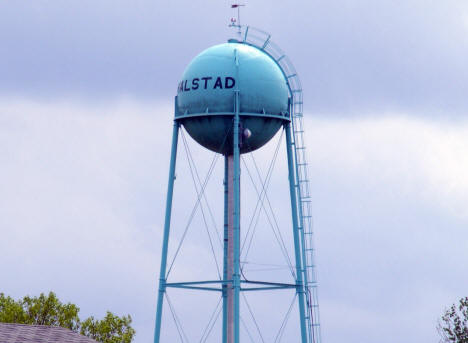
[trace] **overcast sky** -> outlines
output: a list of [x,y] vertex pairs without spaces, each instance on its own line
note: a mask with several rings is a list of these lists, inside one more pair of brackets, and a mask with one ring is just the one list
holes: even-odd
[[[444,309],[467,293],[468,279],[468,65],[468,4],[464,1],[393,1],[250,1],[242,13],[242,22],[267,30],[293,61],[301,77],[305,94],[306,129],[313,195],[322,332],[324,342],[438,342],[436,324]],[[115,1],[1,0],[0,5],[0,259],[0,292],[19,297],[54,290],[61,299],[79,304],[83,315],[103,316],[106,311],[132,315],[137,332],[135,343],[152,341],[174,99],[179,79],[187,63],[202,50],[230,38],[229,20],[233,14],[227,1]],[[204,226],[199,213],[173,273],[175,278],[197,279],[202,274],[216,276],[206,236],[196,234]],[[175,293],[171,299],[194,342],[198,340],[218,299]],[[174,243],[178,239],[195,197],[181,144],[176,197]],[[249,298],[269,341],[273,341],[279,323],[273,312],[284,314],[292,297],[287,294],[270,300]],[[287,180],[283,145],[269,195],[288,242]],[[265,263],[279,258],[267,231],[259,234],[252,258]],[[217,224],[223,222],[220,208],[222,173],[220,159],[208,190]],[[244,227],[250,218],[249,204],[255,196],[243,171]],[[193,146],[193,151],[203,176],[213,156]],[[266,170],[278,137],[257,157],[262,173]],[[166,342],[179,339],[168,315]],[[295,341],[294,313],[284,341]],[[206,314],[197,314],[192,308],[207,304]]]

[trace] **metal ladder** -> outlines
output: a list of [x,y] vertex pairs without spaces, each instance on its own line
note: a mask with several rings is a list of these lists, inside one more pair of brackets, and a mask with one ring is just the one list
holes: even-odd
[[263,51],[276,61],[286,78],[288,85],[292,102],[291,107],[291,111],[293,134],[293,138],[296,172],[296,185],[297,195],[300,205],[298,214],[299,218],[303,261],[302,261],[308,313],[307,317],[308,335],[310,343],[320,343],[321,339],[317,285],[313,238],[313,227],[310,185],[306,149],[304,135],[303,110],[303,93],[300,79],[291,61],[275,43],[271,41],[271,35],[266,32],[259,29],[248,26],[242,26],[238,40],[243,43],[253,46]]

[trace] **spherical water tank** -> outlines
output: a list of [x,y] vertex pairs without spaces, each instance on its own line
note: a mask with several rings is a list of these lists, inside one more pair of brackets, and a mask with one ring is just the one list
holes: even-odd
[[241,153],[256,150],[268,142],[285,122],[289,121],[289,93],[287,83],[283,73],[275,61],[268,55],[259,49],[246,44],[230,41],[228,43],[217,45],[207,49],[194,58],[185,70],[179,83],[176,101],[176,119],[182,124],[193,139],[203,146],[213,151],[225,154],[232,154],[232,137],[233,119],[236,112],[236,93],[238,92],[240,128]]

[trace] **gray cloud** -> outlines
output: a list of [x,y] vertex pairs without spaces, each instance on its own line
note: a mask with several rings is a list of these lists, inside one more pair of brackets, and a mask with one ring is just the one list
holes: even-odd
[[[65,299],[79,304],[84,315],[101,315],[106,310],[133,315],[138,333],[136,342],[148,341],[152,337],[169,149],[172,106],[126,100],[113,104],[86,106],[71,102],[41,103],[23,99],[0,101],[0,164],[0,225],[2,229],[0,274],[16,276],[2,279],[2,291],[17,297],[52,289]],[[382,342],[437,340],[435,325],[444,308],[464,294],[467,281],[463,262],[467,260],[466,208],[468,183],[466,175],[467,124],[444,124],[395,113],[382,118],[340,119],[325,118],[309,120],[307,145],[310,150],[323,334],[327,341]],[[217,277],[202,219],[199,212],[170,277],[175,280]],[[170,293],[191,337],[199,337],[217,300],[206,295]],[[176,191],[171,256],[182,233],[195,198],[181,142]],[[268,193],[287,244],[291,243],[284,157],[279,162]],[[261,327],[273,337],[291,296],[249,297]],[[263,216],[249,258],[250,262],[286,264]],[[219,161],[208,192],[216,223],[220,226],[222,198],[222,165]],[[243,168],[243,228],[247,227],[256,197]],[[193,146],[192,152],[198,163],[203,176],[213,155]],[[268,168],[269,154],[276,146],[273,142],[255,157],[262,174]],[[246,272],[247,277],[289,278],[286,271],[272,274]],[[297,319],[294,312],[285,339],[293,340]],[[165,337],[177,337],[169,316],[165,323]],[[248,313],[244,312],[245,320],[251,325]],[[201,308],[200,314],[188,309]],[[215,328],[213,338],[220,332]]]
[[[360,1],[307,2],[299,1],[274,3],[263,1],[248,4],[242,13],[243,22],[262,28],[272,33],[275,41],[290,55],[303,79],[308,109],[314,113],[327,114],[350,114],[392,110],[406,110],[427,115],[453,116],[465,114],[468,77],[465,62],[468,58],[467,5],[462,1]],[[5,94],[27,94],[34,97],[74,96],[99,99],[127,94],[143,99],[169,99],[174,95],[178,79],[190,59],[206,47],[223,41],[230,36],[226,23],[233,13],[224,2],[198,1],[200,2],[138,1],[120,1],[85,1],[66,3],[56,1],[37,1],[32,4],[26,1],[2,2],[0,28],[1,78],[0,91]]]
[[[463,1],[361,1],[313,2],[250,2],[242,14],[243,22],[267,30],[292,59],[301,75],[306,97],[308,147],[311,160],[323,334],[327,342],[423,341],[436,339],[435,323],[445,307],[465,294],[466,277],[463,269],[468,243],[466,231],[468,193],[467,126],[464,116],[467,111],[468,8]],[[224,2],[76,1],[3,1],[0,5],[0,221],[2,231],[0,273],[16,277],[2,280],[2,291],[17,297],[52,289],[67,300],[80,304],[83,314],[98,315],[108,309],[121,314],[132,313],[138,333],[137,342],[149,341],[152,337],[162,219],[165,198],[173,100],[179,77],[190,59],[206,47],[226,40],[231,34],[226,24],[233,13]],[[217,277],[205,232],[191,231],[172,273],[174,278]],[[174,218],[174,240],[181,235],[195,196],[181,147],[176,194],[179,207]],[[211,297],[183,296],[175,291],[173,299],[178,309],[208,304],[206,313],[184,312],[187,328],[196,338],[215,302]],[[252,261],[284,263],[265,222],[249,256]],[[285,163],[279,163],[269,195],[282,227],[289,227],[289,213],[284,203]],[[273,313],[282,314],[290,298],[250,299],[264,324],[276,328]],[[222,210],[220,161],[208,190],[214,213]],[[255,195],[243,171],[243,228],[248,224]],[[212,157],[196,147],[193,152],[204,174]],[[265,172],[269,158],[258,155],[260,169]],[[176,331],[168,319],[166,334],[173,339]],[[287,270],[273,274],[266,277],[288,277]],[[195,227],[204,228],[200,214],[195,219]],[[291,341],[296,334],[291,328],[285,335]],[[291,242],[286,229],[285,240]]]

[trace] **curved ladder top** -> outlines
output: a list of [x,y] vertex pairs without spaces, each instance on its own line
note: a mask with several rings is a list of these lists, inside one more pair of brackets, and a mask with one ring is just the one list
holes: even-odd
[[300,204],[299,208],[300,226],[303,237],[303,252],[304,256],[303,267],[306,281],[305,286],[308,297],[307,300],[309,314],[307,319],[308,323],[308,335],[310,343],[321,343],[321,338],[317,286],[313,240],[312,216],[311,211],[309,182],[308,177],[308,167],[305,150],[304,139],[303,116],[303,98],[302,85],[298,74],[293,64],[287,55],[271,39],[271,35],[263,30],[249,26],[241,26],[240,37],[235,38],[238,42],[252,46],[262,51],[268,55],[277,63],[285,77],[289,91],[292,104],[291,119],[293,131],[297,181],[297,192]]

